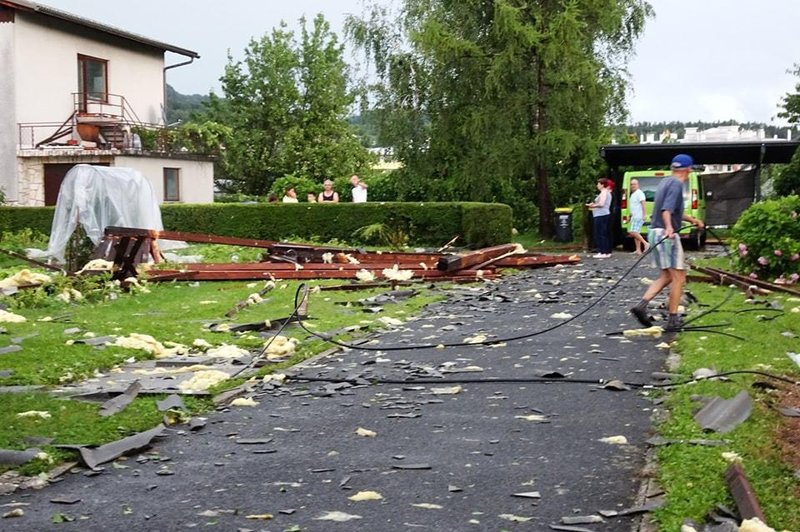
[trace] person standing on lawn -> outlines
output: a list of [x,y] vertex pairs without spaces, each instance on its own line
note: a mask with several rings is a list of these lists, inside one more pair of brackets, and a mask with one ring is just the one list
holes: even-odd
[[646,199],[644,194],[639,188],[637,179],[630,180],[631,195],[629,199],[631,217],[628,234],[634,240],[635,252],[638,255],[644,254],[648,246],[647,242],[641,234],[641,229],[643,225],[646,211]]
[[669,285],[668,308],[669,316],[665,330],[679,330],[682,326],[682,318],[677,314],[686,276],[686,268],[679,233],[682,221],[687,221],[700,228],[704,227],[703,221],[684,214],[683,186],[687,181],[693,165],[693,158],[686,154],[679,154],[673,158],[670,166],[672,174],[660,182],[656,191],[650,228],[648,238],[655,264],[661,270],[660,277],[649,286],[640,302],[629,310],[644,327],[652,326],[652,322],[647,312],[648,303]]

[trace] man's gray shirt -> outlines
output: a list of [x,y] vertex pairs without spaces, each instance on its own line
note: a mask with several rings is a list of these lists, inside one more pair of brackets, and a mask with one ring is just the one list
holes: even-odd
[[650,227],[654,229],[657,228],[665,229],[662,216],[662,211],[667,209],[671,214],[672,226],[674,231],[678,232],[681,226],[684,209],[683,184],[681,180],[673,176],[662,179],[656,190],[651,223]]

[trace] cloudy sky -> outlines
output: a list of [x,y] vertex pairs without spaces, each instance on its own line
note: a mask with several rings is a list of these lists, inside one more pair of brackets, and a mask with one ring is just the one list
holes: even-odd
[[[649,0],[657,15],[648,24],[637,46],[637,56],[630,62],[631,90],[629,101],[632,121],[693,120],[735,120],[782,123],[776,116],[780,99],[786,92],[793,91],[797,79],[786,72],[795,63],[800,63],[800,43],[794,33],[800,25],[800,2],[795,0]],[[321,11],[338,32],[347,13],[361,13],[363,0],[227,0],[223,2],[207,0],[43,0],[46,4],[157,39],[197,51],[202,58],[192,65],[171,70],[168,81],[181,93],[204,93],[219,87],[218,80],[227,61],[228,50],[239,58],[251,37],[262,35],[284,19],[292,25],[304,14],[310,18]]]

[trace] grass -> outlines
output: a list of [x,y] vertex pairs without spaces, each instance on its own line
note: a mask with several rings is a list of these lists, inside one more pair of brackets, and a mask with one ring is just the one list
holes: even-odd
[[[252,349],[262,347],[264,340],[253,335],[235,336],[230,333],[213,333],[206,326],[211,323],[227,322],[233,324],[260,322],[288,317],[294,308],[294,297],[298,282],[278,281],[276,288],[265,295],[262,303],[242,309],[233,320],[225,320],[225,313],[262,287],[263,283],[236,282],[168,283],[148,285],[149,293],[124,294],[106,284],[81,286],[85,294],[97,289],[94,303],[65,304],[54,297],[55,292],[42,289],[23,292],[24,305],[14,296],[4,298],[4,302],[28,320],[23,323],[4,323],[7,334],[0,335],[0,348],[19,340],[23,350],[0,356],[0,370],[12,370],[12,375],[0,379],[0,386],[21,385],[53,385],[80,380],[110,369],[133,357],[139,360],[152,358],[147,352],[111,346],[101,350],[82,344],[68,345],[68,341],[90,333],[99,336],[138,333],[151,335],[159,341],[191,345],[195,339],[203,339],[214,345],[225,343]],[[0,395],[0,448],[23,449],[31,446],[25,440],[29,437],[48,437],[60,444],[102,444],[153,427],[161,421],[163,414],[155,407],[157,396],[140,396],[123,412],[107,418],[97,416],[98,405],[57,398],[44,392]],[[309,306],[310,326],[321,332],[360,324],[364,332],[382,327],[379,317],[407,318],[441,296],[419,285],[420,294],[403,302],[383,305],[384,312],[368,315],[349,303],[386,291],[382,289],[351,291],[326,291],[312,295]],[[259,375],[282,369],[327,349],[331,344],[307,338],[304,331],[292,325],[282,333],[302,340],[295,355],[284,363],[269,365],[259,370]],[[53,467],[50,461],[37,459],[22,467],[22,473],[35,474]],[[44,449],[56,463],[76,456],[71,452],[45,445]],[[187,405],[194,414],[210,409],[211,401],[186,397]],[[50,419],[18,417],[18,413],[33,410],[50,412]],[[240,383],[244,379],[231,379],[211,391],[219,391]],[[342,281],[314,281],[308,285],[338,284]],[[70,328],[78,328],[81,332],[66,334]],[[213,250],[218,256],[230,251]]]
[[[676,444],[659,448],[657,455],[659,464],[659,480],[667,495],[667,505],[654,515],[662,530],[678,530],[686,517],[701,522],[706,513],[719,503],[734,507],[723,474],[730,464],[722,457],[721,452],[731,451],[741,455],[743,465],[770,525],[778,529],[800,530],[800,485],[789,467],[783,463],[775,441],[778,428],[784,420],[770,406],[774,393],[753,388],[752,383],[766,379],[751,375],[732,376],[730,382],[708,381],[677,388],[668,395],[666,404],[671,416],[660,428],[660,434],[667,438],[685,439],[698,438],[728,440],[728,444],[721,447],[707,447]],[[719,330],[745,337],[745,341],[704,333],[684,333],[679,336],[675,350],[681,355],[680,374],[690,376],[694,370],[704,367],[723,371],[756,369],[799,379],[798,368],[785,353],[798,350],[798,340],[780,334],[789,331],[800,336],[800,319],[789,309],[800,306],[800,302],[786,297],[776,296],[769,299],[782,305],[787,311],[780,315],[766,310],[764,305],[747,304],[738,292],[720,311],[702,318],[692,325],[732,322],[730,326]],[[755,403],[751,417],[731,432],[723,435],[704,433],[692,418],[697,406],[691,397],[718,395],[729,399],[742,390],[748,390]],[[713,306],[723,301],[729,293],[730,288],[691,284],[690,289],[703,304]],[[761,311],[734,313],[730,311],[762,309]]]

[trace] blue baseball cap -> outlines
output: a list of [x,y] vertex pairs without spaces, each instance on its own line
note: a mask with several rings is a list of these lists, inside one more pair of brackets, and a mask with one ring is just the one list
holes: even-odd
[[693,158],[686,154],[677,154],[672,160],[670,167],[672,169],[691,169],[693,165]]

